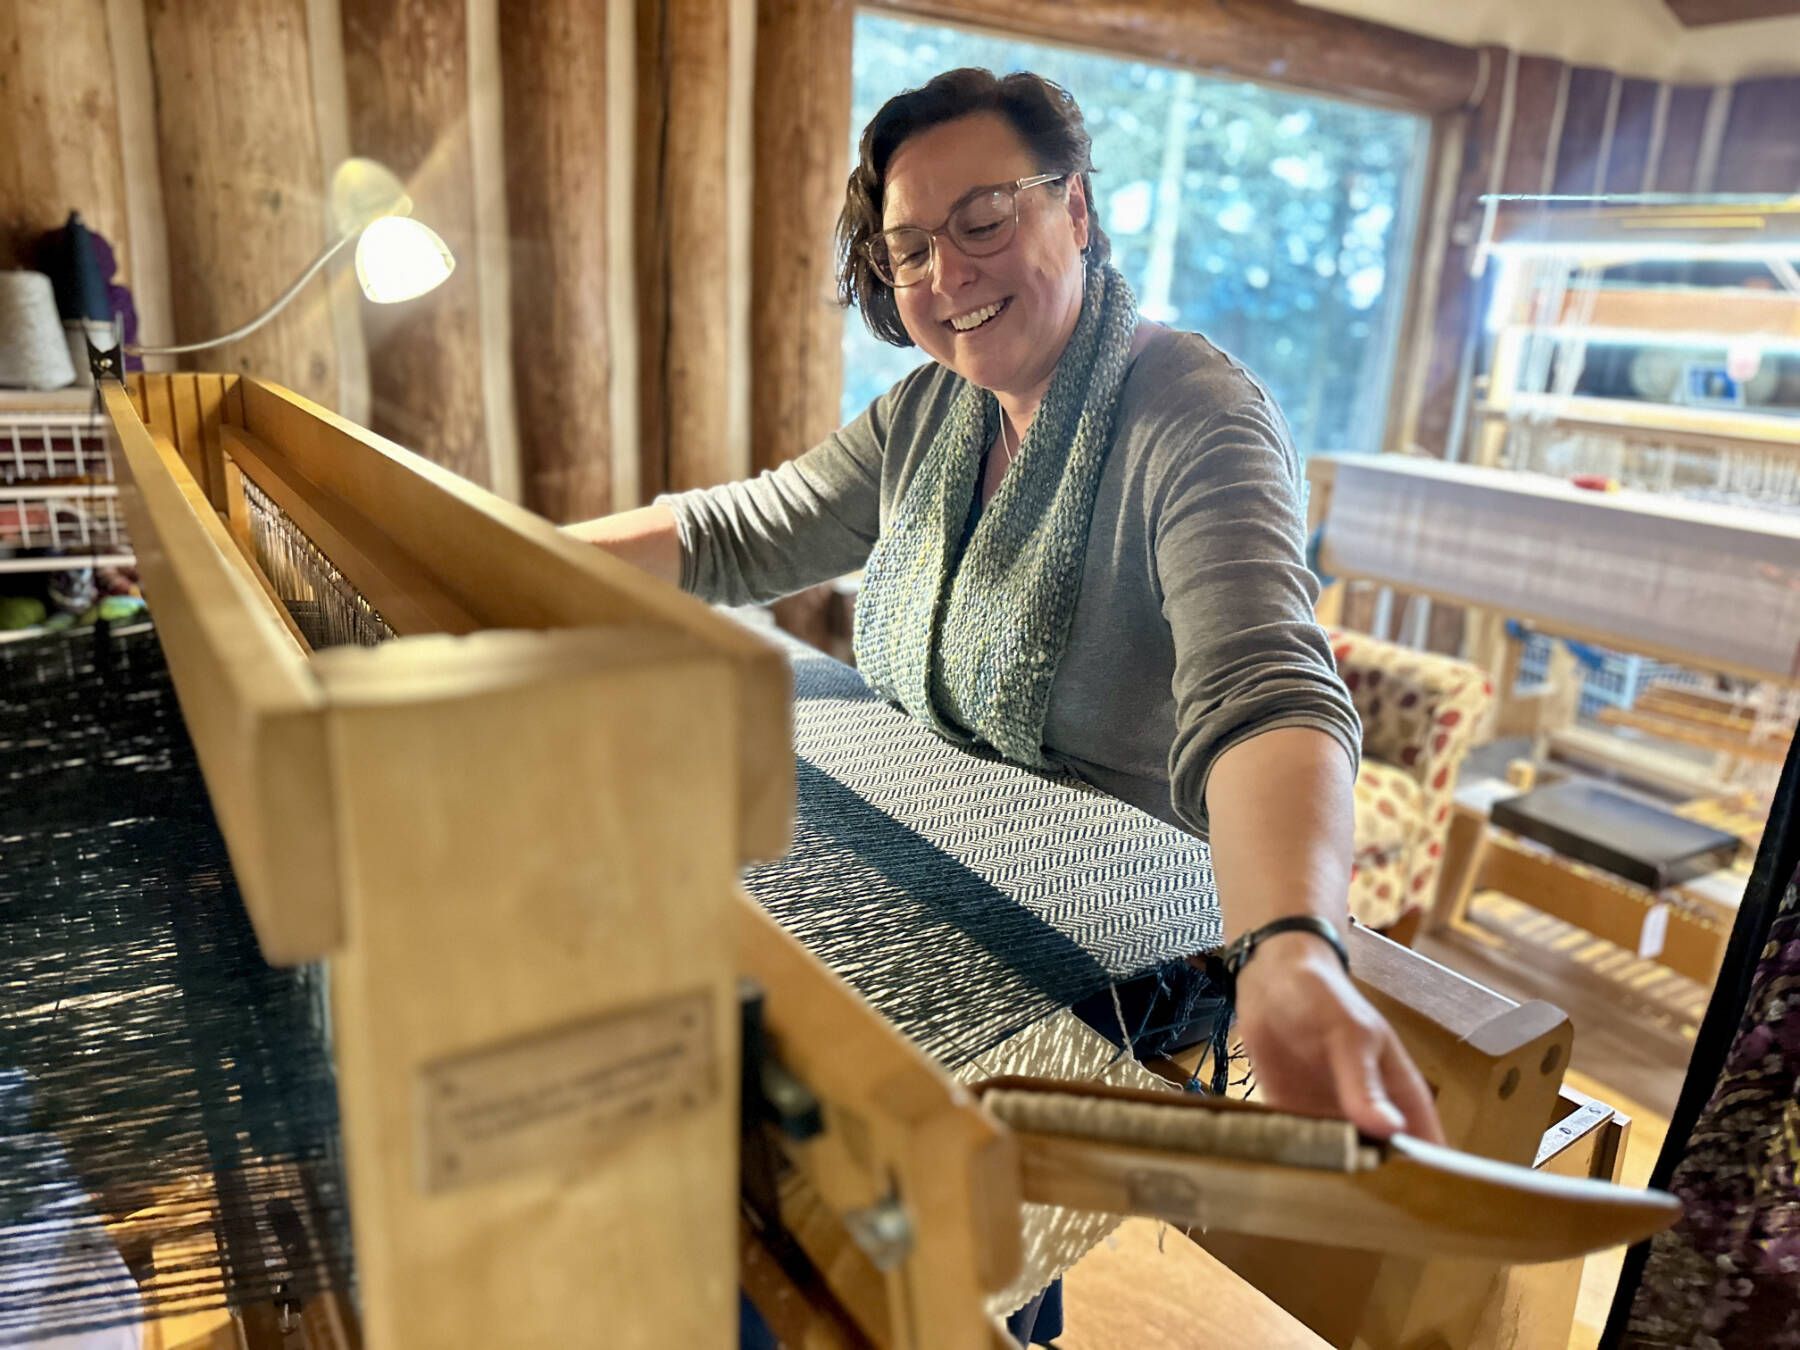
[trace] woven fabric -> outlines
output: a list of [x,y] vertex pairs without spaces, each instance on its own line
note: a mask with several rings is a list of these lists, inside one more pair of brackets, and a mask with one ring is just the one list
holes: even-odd
[[1669,1128],[1649,1184],[1672,1191],[1683,1204],[1679,1222],[1628,1253],[1602,1345],[1615,1350],[1800,1350],[1800,740],[1790,744],[1783,776]]
[[785,859],[750,870],[746,888],[816,954],[934,1057],[955,1068],[1031,1024],[1108,986],[1220,944],[1222,928],[1207,845],[1103,793],[955,747],[877,696],[854,670],[793,643],[799,805],[794,846]]
[[[795,844],[785,858],[747,873],[748,892],[887,1018],[965,1081],[1014,1073],[1144,1087],[1164,1085],[1082,1023],[1068,1008],[1090,995],[1221,943],[1222,929],[1207,845],[1101,792],[952,745],[874,693],[855,670],[789,641],[795,679],[794,721],[799,786]],[[1070,1266],[1118,1224],[1114,1216],[1029,1204],[1021,1215],[1023,1263],[1018,1279],[988,1300],[989,1312],[1008,1315]],[[1121,1028],[1128,1043],[1138,1028]]]
[[[1360,923],[1385,928],[1410,910],[1432,902],[1449,828],[1460,765],[1473,745],[1493,691],[1479,668],[1463,661],[1401,647],[1361,634],[1333,629],[1329,634],[1333,655],[1363,726],[1362,760],[1357,784],[1355,830],[1356,866],[1352,878],[1350,912]],[[1398,849],[1390,847],[1391,824],[1374,814],[1384,801],[1406,822],[1407,836]],[[1416,791],[1395,782],[1401,773],[1413,780]]]
[[1137,316],[1135,298],[1117,270],[1104,265],[1088,269],[1080,317],[1012,466],[975,526],[959,562],[957,555],[977,489],[984,451],[998,432],[1000,412],[995,395],[967,382],[868,560],[856,612],[854,641],[859,666],[877,689],[939,732],[958,741],[979,740],[1019,763],[1044,767],[1043,734],[1053,680],[1067,643],[1081,580],[1096,489],[1109,445]]
[[49,1334],[132,1324],[142,1316],[269,1301],[282,1286],[295,1299],[349,1286],[349,1224],[337,1147],[337,1106],[318,969],[274,970],[260,959],[155,636],[143,630],[101,640],[90,632],[0,644],[0,1165],[0,1346]]
[[1800,875],[1787,885],[1760,961],[1740,1031],[1710,1099],[1688,1140],[1688,1152],[1674,1172],[1670,1189],[1684,1204],[1681,1223],[1651,1239],[1649,1260],[1624,1344],[1648,1350],[1679,1350],[1700,1345],[1747,1350],[1797,1350],[1800,1346]]
[[1350,912],[1360,924],[1380,928],[1396,922],[1405,911],[1407,868],[1417,839],[1426,832],[1420,786],[1404,770],[1365,757],[1360,763],[1354,785],[1354,848],[1349,897]]

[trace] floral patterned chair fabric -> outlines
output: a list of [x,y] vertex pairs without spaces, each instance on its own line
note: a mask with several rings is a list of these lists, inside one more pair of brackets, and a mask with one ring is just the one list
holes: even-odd
[[1431,902],[1448,828],[1457,774],[1492,695],[1481,670],[1457,659],[1408,649],[1361,634],[1335,630],[1329,633],[1334,656],[1363,724],[1363,758],[1355,788],[1355,854],[1350,901],[1352,916],[1369,927],[1388,928],[1409,910]]

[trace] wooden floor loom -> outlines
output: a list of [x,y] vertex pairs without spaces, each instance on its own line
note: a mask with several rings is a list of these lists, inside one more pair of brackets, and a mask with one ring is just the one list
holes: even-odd
[[[1617,1124],[1608,1109],[1558,1091],[1572,1036],[1566,1018],[1544,1005],[1515,1006],[1374,936],[1357,934],[1356,971],[1432,1079],[1456,1153],[1404,1141],[1372,1146],[1340,1122],[1307,1122],[1242,1104],[1029,1082],[991,1084],[977,1102],[740,894],[737,869],[786,847],[794,795],[786,660],[746,628],[566,537],[543,521],[289,393],[247,376],[147,376],[103,391],[145,588],[258,941],[272,963],[329,959],[344,1150],[351,1191],[363,1343],[375,1350],[433,1346],[732,1346],[740,1278],[788,1345],[943,1350],[1008,1343],[981,1303],[1017,1270],[1021,1199],[1162,1217],[1186,1227],[1339,1346],[1470,1345],[1510,1262],[1544,1262],[1561,1299],[1583,1252],[1639,1238],[1672,1221],[1673,1201],[1586,1180],[1616,1173]],[[274,518],[330,584],[300,604],[265,536]],[[739,1209],[740,1101],[751,1111],[743,1184],[760,1188],[760,1230]],[[398,634],[380,645],[309,646],[317,628]],[[764,993],[754,1037],[741,1043],[740,976]]]

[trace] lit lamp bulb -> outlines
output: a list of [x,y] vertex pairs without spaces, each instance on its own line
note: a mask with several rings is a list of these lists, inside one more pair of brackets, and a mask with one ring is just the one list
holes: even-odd
[[[355,241],[355,271],[362,290],[371,301],[387,304],[413,299],[437,287],[451,275],[456,262],[443,240],[428,227],[410,218],[413,203],[396,175],[376,161],[354,157],[341,163],[334,173],[330,191],[331,242],[268,309],[236,330],[204,341],[173,346],[125,348],[130,355],[175,355],[207,349],[242,339],[258,329],[285,307],[336,256]],[[107,353],[90,352],[90,362],[106,357]]]
[[431,291],[451,275],[456,262],[443,240],[424,224],[405,216],[393,215],[378,219],[364,229],[356,246],[355,271],[363,293],[373,302],[386,304],[410,300]]

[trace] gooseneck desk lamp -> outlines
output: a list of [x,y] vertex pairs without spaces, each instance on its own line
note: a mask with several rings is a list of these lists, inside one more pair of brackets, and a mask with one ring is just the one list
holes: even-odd
[[243,325],[223,335],[181,345],[113,347],[105,352],[88,347],[96,376],[122,377],[121,353],[133,356],[162,356],[192,353],[240,340],[263,326],[293,300],[326,265],[354,242],[356,274],[363,293],[373,302],[387,304],[413,299],[432,290],[451,275],[456,261],[442,239],[427,226],[411,218],[413,203],[398,178],[382,164],[366,158],[350,158],[338,166],[331,181],[329,208],[334,238],[267,309]]

